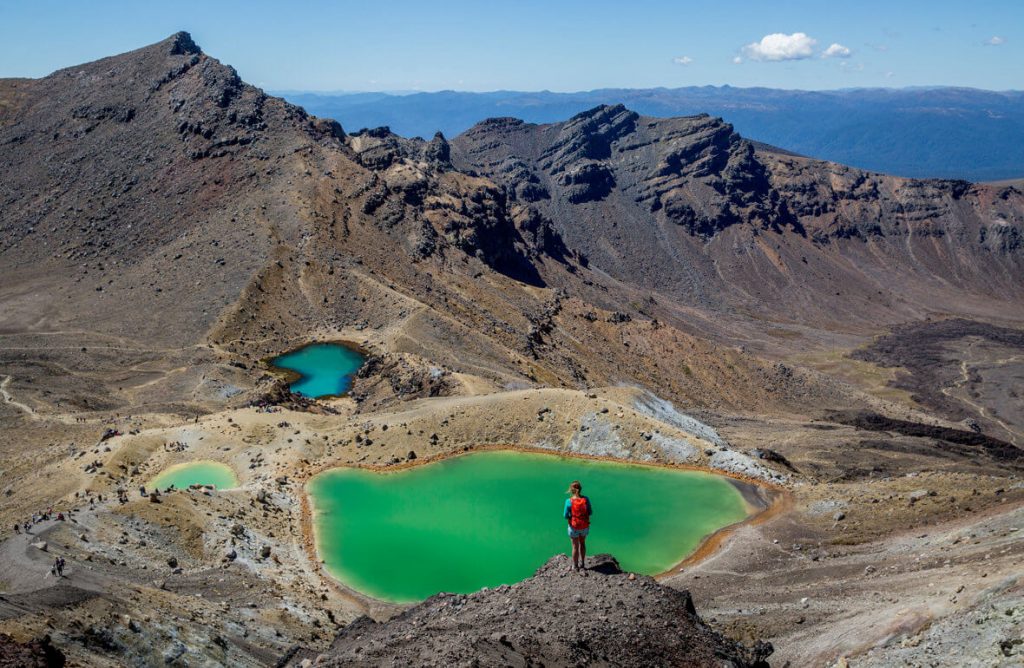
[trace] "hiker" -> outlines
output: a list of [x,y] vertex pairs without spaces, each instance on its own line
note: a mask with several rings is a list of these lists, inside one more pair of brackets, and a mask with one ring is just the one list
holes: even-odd
[[569,570],[585,571],[586,546],[585,542],[589,531],[590,518],[592,514],[592,507],[588,498],[582,495],[582,484],[577,480],[571,483],[568,491],[570,498],[566,500],[563,513],[563,517],[568,521],[568,534],[572,542],[572,565]]
[[55,563],[56,573],[58,577],[63,578],[64,569],[66,564],[65,560],[62,556],[58,556]]
[[14,525],[14,530],[16,534],[20,534],[21,532],[21,528],[19,523],[15,522]]

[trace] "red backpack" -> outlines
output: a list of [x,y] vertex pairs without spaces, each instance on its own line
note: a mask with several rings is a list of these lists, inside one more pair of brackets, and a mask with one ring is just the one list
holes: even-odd
[[570,520],[570,526],[576,530],[584,529],[589,527],[589,523],[588,500],[584,497],[575,497],[571,499]]

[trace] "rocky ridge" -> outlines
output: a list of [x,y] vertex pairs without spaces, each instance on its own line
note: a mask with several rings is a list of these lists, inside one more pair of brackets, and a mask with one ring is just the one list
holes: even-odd
[[1024,230],[1024,194],[1011,185],[991,186],[955,181],[900,179],[806,158],[743,139],[723,120],[705,115],[665,119],[643,117],[620,106],[601,105],[561,123],[534,125],[506,118],[481,122],[452,141],[452,162],[458,168],[487,176],[503,186],[514,205],[547,222],[581,258],[620,280],[671,295],[684,302],[728,313],[733,308],[778,314],[799,304],[799,317],[819,319],[836,304],[860,316],[884,320],[903,318],[906,307],[884,282],[870,281],[869,273],[895,273],[921,284],[937,298],[944,275],[952,270],[960,289],[999,299],[1020,291],[1008,278],[1022,273],[1021,235]]

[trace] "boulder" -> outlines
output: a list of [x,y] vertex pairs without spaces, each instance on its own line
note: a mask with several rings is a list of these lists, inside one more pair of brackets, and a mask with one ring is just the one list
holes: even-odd
[[925,498],[930,495],[929,491],[925,489],[920,489],[913,491],[908,495],[908,499],[911,504],[915,503]]

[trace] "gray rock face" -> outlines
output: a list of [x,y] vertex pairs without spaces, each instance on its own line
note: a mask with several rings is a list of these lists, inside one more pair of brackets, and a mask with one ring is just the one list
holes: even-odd
[[634,402],[634,407],[638,412],[652,417],[694,436],[710,442],[721,447],[728,445],[714,428],[692,417],[679,412],[672,403],[649,392],[646,392]]
[[770,469],[754,459],[742,453],[730,450],[721,450],[713,453],[709,459],[709,465],[714,469],[759,479],[775,483],[781,483],[788,480],[788,476]]
[[570,440],[567,449],[571,452],[585,455],[611,457],[626,459],[630,457],[631,451],[621,440],[615,430],[612,422],[596,413],[588,413],[582,417],[579,427]]
[[688,442],[683,440],[668,437],[661,434],[656,433],[652,435],[652,442],[660,448],[669,462],[676,463],[682,463],[691,462],[697,459],[699,455],[698,449]]
[[[509,119],[493,119],[480,123],[450,141],[453,167],[491,178],[505,189],[511,202],[531,205],[584,266],[597,268],[631,284],[670,293],[702,307],[721,308],[735,298],[757,311],[776,301],[792,317],[795,291],[812,297],[809,309],[831,313],[835,302],[873,311],[892,309],[892,304],[878,298],[879,288],[848,269],[848,263],[871,264],[882,274],[898,265],[902,272],[964,276],[963,287],[993,294],[1019,291],[1004,278],[1019,275],[1024,259],[1024,195],[1018,189],[973,185],[960,181],[898,179],[800,156],[744,139],[724,120],[706,115],[671,118],[643,117],[619,106],[600,106],[560,123],[537,125]],[[884,247],[881,256],[865,255],[861,243]]]
[[540,166],[552,174],[558,174],[583,161],[605,160],[611,157],[613,144],[626,137],[635,130],[639,115],[620,105],[610,106],[602,105],[576,115],[559,127],[558,134],[541,156]]
[[573,205],[602,201],[616,189],[629,192],[630,203],[647,212],[686,229],[689,233],[708,236],[738,222],[751,222],[770,227],[784,226],[792,221],[771,191],[766,168],[758,161],[752,145],[738,136],[728,124],[705,115],[673,119],[645,119],[620,105],[596,107],[563,123],[546,126],[506,123],[483,123],[457,138],[457,165],[482,171],[515,192],[521,191],[523,181],[540,184],[535,190],[553,194]]

